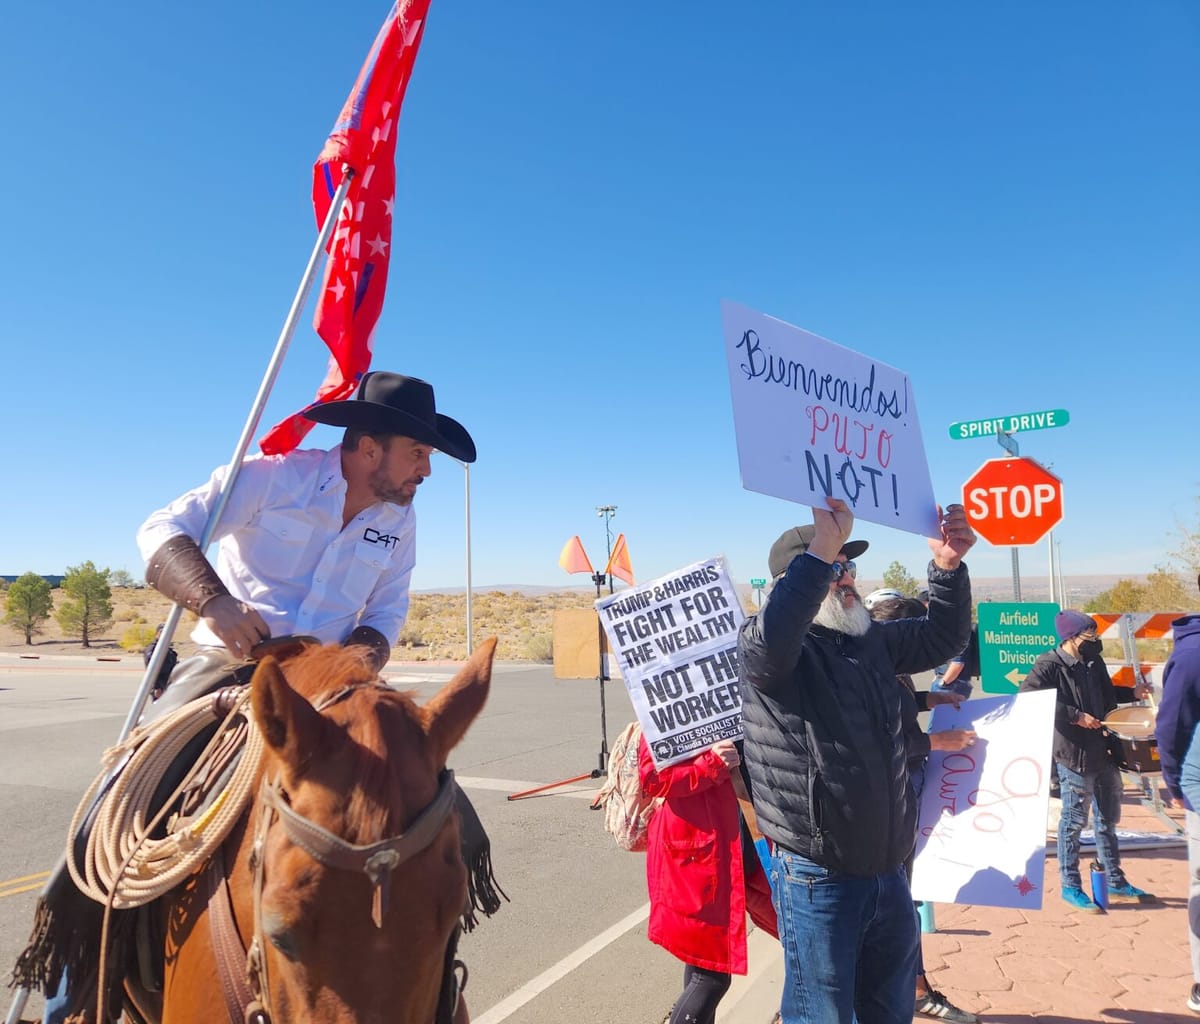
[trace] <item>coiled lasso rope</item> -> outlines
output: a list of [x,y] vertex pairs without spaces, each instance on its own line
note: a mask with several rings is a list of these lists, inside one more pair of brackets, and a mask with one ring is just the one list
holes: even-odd
[[[126,740],[105,752],[102,771],[82,799],[71,822],[67,846],[67,867],[78,889],[107,910],[136,908],[168,893],[201,869],[229,834],[251,800],[263,747],[261,732],[246,711],[251,689],[245,686],[188,773],[157,813],[150,817],[151,801],[165,773],[187,744],[221,717],[218,701],[227,690],[198,699],[145,726],[135,729]],[[211,756],[223,745],[242,747],[240,759],[228,783],[211,806],[194,818],[182,818],[164,838],[151,838],[161,821],[173,811],[176,801],[208,767]],[[99,801],[80,864],[76,860],[75,838],[97,794],[124,760],[129,759]]]

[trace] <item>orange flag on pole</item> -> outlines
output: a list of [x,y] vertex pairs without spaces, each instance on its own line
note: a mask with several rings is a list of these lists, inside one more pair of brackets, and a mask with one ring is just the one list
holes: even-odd
[[586,572],[591,575],[595,573],[582,545],[580,538],[576,535],[565,544],[560,555],[559,564],[567,573],[575,573]]
[[621,579],[630,585],[634,585],[634,577],[629,554],[624,534],[620,533],[615,543],[605,572]]

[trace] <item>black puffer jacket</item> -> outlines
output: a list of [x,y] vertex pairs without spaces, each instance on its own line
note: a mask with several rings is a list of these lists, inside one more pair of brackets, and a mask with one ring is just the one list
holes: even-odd
[[948,572],[929,564],[930,602],[927,618],[874,622],[864,637],[850,637],[812,624],[834,576],[829,565],[807,554],[795,558],[761,610],[744,623],[739,638],[747,767],[753,782],[754,803],[761,831],[778,844],[832,869],[857,876],[873,876],[902,864],[915,843],[915,814],[908,782],[898,674],[929,670],[962,650],[969,636],[971,613],[970,585],[966,566]]
[[1105,732],[1100,729],[1089,729],[1075,724],[1082,712],[1102,721],[1120,704],[1135,701],[1133,687],[1115,687],[1104,662],[1099,656],[1085,663],[1059,647],[1040,654],[1020,688],[1021,692],[1053,689],[1057,691],[1053,753],[1056,761],[1079,773],[1091,773],[1114,766],[1108,755]]

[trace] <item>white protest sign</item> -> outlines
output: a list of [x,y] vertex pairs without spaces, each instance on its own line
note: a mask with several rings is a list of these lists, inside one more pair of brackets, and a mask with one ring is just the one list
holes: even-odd
[[846,500],[858,518],[926,536],[938,536],[936,506],[909,376],[899,370],[776,319],[731,302],[721,302],[740,470],[743,488],[824,509],[826,496]]
[[595,604],[657,768],[688,759],[719,740],[740,738],[742,734],[737,638],[744,615],[721,556],[688,566],[644,584],[598,599]]
[[975,730],[978,737],[973,745],[958,752],[932,752],[928,761],[920,804],[912,889],[914,899],[934,902],[1039,909],[1042,899],[1051,756],[1056,692],[1041,691],[968,701],[955,710],[950,704],[934,707],[929,732],[955,728]]

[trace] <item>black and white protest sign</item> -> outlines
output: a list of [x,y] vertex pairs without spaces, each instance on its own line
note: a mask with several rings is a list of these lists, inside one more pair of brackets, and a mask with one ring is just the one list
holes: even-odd
[[685,760],[720,740],[742,737],[737,638],[744,615],[721,556],[687,566],[643,585],[598,599],[595,604],[657,767]]

